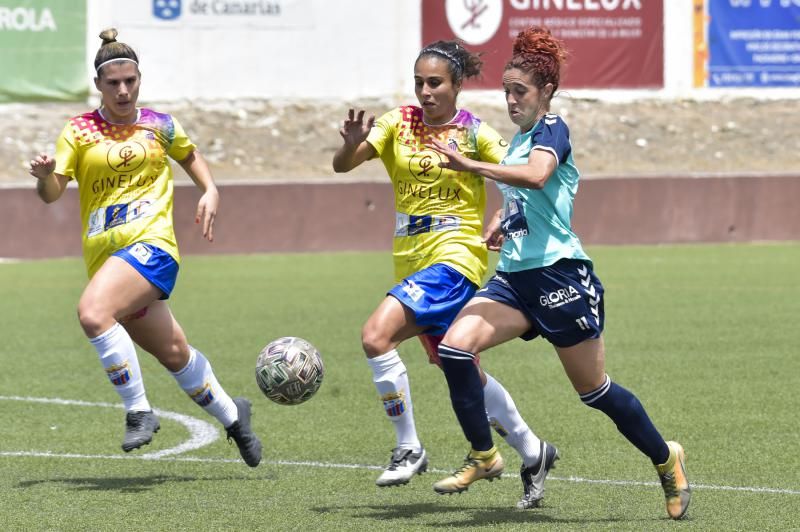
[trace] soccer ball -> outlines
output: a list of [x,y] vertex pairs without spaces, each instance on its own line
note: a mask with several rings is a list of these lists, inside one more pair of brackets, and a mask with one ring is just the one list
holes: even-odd
[[302,403],[311,398],[319,389],[324,376],[324,365],[320,354],[315,347],[305,340],[297,337],[283,337],[270,342],[260,353],[257,360],[255,373],[258,386],[267,398],[279,404],[286,405],[294,405]]

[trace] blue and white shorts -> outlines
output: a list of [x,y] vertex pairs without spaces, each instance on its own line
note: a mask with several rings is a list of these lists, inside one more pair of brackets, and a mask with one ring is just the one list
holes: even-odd
[[515,272],[498,271],[476,295],[506,304],[522,312],[532,324],[531,329],[519,337],[530,341],[540,335],[557,347],[570,347],[588,339],[599,338],[604,328],[603,286],[588,262],[574,259],[563,259],[549,266]]
[[424,333],[432,335],[443,335],[449,327],[458,313],[474,294],[477,287],[462,274],[450,266],[443,264],[435,264],[404,279],[397,285],[391,289],[388,293],[414,312],[417,325],[430,327]]
[[123,259],[133,267],[146,279],[157,288],[162,291],[162,295],[159,299],[168,299],[175,285],[179,267],[178,263],[170,254],[159,248],[150,244],[139,242],[116,251],[112,255]]

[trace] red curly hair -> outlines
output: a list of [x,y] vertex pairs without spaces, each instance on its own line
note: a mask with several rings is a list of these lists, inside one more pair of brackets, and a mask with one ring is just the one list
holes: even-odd
[[548,83],[553,84],[553,95],[559,86],[561,67],[565,64],[568,54],[563,42],[552,35],[549,29],[534,26],[521,31],[514,40],[512,58],[505,66],[505,70],[516,68],[530,75],[533,82],[540,89]]

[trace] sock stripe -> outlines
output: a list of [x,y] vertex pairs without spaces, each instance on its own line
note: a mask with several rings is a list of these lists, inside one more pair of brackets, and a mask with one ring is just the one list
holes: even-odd
[[475,355],[469,352],[460,350],[443,344],[439,344],[438,353],[440,358],[444,358],[458,360],[469,360],[474,361]]
[[611,384],[610,377],[607,375],[605,375],[605,379],[603,384],[601,386],[594,390],[585,394],[579,395],[582,402],[587,405],[591,404],[596,401],[600,398],[607,393],[610,388]]

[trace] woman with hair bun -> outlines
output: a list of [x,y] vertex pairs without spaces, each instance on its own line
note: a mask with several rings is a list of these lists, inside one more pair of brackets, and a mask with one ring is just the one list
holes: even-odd
[[42,153],[30,162],[30,174],[37,178],[37,191],[44,203],[58,201],[72,178],[78,183],[82,224],[83,252],[89,279],[78,303],[78,319],[126,409],[126,425],[122,448],[126,453],[149,443],[161,425],[147,398],[134,343],[151,354],[170,372],[182,389],[225,428],[229,440],[235,441],[246,464],[254,468],[260,462],[262,445],[250,427],[251,403],[243,397],[231,398],[222,388],[205,356],[189,344],[166,302],[175,284],[180,259],[173,227],[173,177],[168,157],[177,161],[203,192],[197,207],[195,223],[201,224],[203,237],[212,241],[219,196],[206,162],[174,116],[136,107],[141,79],[138,56],[130,46],[116,40],[117,30],[109,29],[101,33],[102,44],[95,57],[95,85],[103,98],[99,109],[71,118],[57,140],[55,158]]
[[558,87],[566,53],[563,43],[544,28],[532,27],[521,32],[514,41],[512,57],[504,69],[503,80],[509,117],[519,127],[501,164],[470,159],[437,139],[431,139],[431,147],[448,159],[440,164],[441,168],[477,174],[497,182],[505,202],[489,225],[485,237],[491,248],[501,252],[495,275],[460,312],[439,345],[438,353],[450,388],[453,407],[472,448],[463,467],[433,486],[438,493],[463,492],[473,481],[493,475],[488,466],[497,454],[483,410],[484,394],[479,378],[478,353],[515,338],[530,340],[540,335],[553,344],[566,373],[584,405],[603,411],[616,425],[619,431],[654,464],[665,492],[667,511],[673,520],[685,516],[691,493],[685,470],[683,448],[676,442],[665,442],[635,395],[610,379],[605,371],[603,286],[593,272],[593,264],[571,227],[572,206],[579,180],[568,129],[561,116],[549,113],[550,101]]
[[[406,484],[414,475],[425,471],[429,460],[416,432],[407,370],[396,349],[403,340],[419,336],[432,363],[438,365],[437,345],[453,318],[478,288],[487,269],[488,253],[481,237],[486,189],[481,175],[438,167],[439,154],[425,146],[435,139],[471,160],[498,163],[506,153],[507,144],[495,130],[465,109],[456,107],[463,80],[480,75],[482,61],[457,41],[438,41],[422,48],[414,64],[415,93],[420,105],[395,108],[375,121],[373,116],[364,121],[364,112],[351,109],[340,131],[343,143],[332,159],[335,172],[346,172],[375,157],[381,158],[394,187],[396,218],[393,248],[396,282],[362,328],[362,342],[379,396],[396,432],[396,443],[388,466],[375,482],[379,487]],[[542,486],[547,469],[540,467],[547,448],[550,457],[555,448],[539,440],[521,417],[510,395],[495,379],[481,371],[477,378],[485,399],[484,423],[490,424],[519,452],[525,465],[540,472],[530,481]],[[539,492],[524,502],[526,508],[537,505],[540,498]],[[493,471],[502,471],[502,460],[496,461]]]

